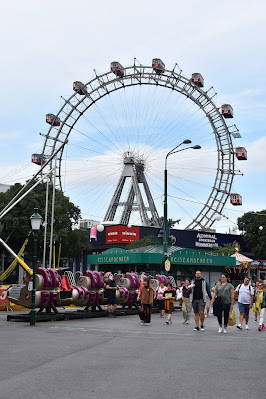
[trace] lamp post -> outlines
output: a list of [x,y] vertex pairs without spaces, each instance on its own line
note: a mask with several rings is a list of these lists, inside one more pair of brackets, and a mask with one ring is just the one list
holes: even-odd
[[34,211],[35,211],[33,215],[30,217],[32,232],[33,230],[33,239],[34,243],[33,258],[33,275],[32,296],[31,310],[30,317],[30,325],[35,325],[36,323],[36,316],[35,301],[36,283],[36,279],[37,257],[37,245],[38,233],[40,229],[42,218],[39,214],[38,212],[38,208],[36,207]]
[[165,158],[164,180],[164,214],[163,235],[163,252],[167,259],[168,257],[167,253],[168,247],[168,229],[167,210],[168,206],[167,205],[167,160],[169,156],[175,153],[190,149],[190,148],[195,149],[199,149],[202,147],[198,145],[188,147],[178,150],[176,149],[179,147],[183,144],[190,144],[192,140],[186,139],[181,143],[168,152]]

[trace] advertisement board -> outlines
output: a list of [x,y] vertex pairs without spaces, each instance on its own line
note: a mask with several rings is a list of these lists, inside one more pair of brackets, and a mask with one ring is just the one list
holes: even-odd
[[116,225],[118,226],[107,226],[105,230],[106,230],[106,244],[121,243],[129,243],[136,240],[139,240],[139,227],[135,226],[129,227],[121,225]]

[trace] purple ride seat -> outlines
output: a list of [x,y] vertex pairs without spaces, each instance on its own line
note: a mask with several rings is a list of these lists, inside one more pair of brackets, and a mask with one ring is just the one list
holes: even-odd
[[57,297],[57,293],[55,292],[50,292],[49,295],[50,293],[49,302],[48,301],[49,305],[54,305],[56,301]]
[[87,270],[85,274],[85,276],[89,277],[91,281],[91,289],[97,289],[97,279],[95,275],[94,275],[92,271],[88,270]]
[[132,273],[135,278],[136,284],[137,285],[136,288],[139,288],[140,284],[140,279],[138,274],[136,273]]
[[87,305],[94,305],[96,301],[97,297],[97,292],[93,292],[89,291],[89,292],[88,298]]
[[46,306],[49,302],[50,297],[50,293],[48,292],[41,292],[40,295],[40,301],[38,307]]
[[136,280],[132,274],[130,273],[126,273],[126,279],[127,277],[130,281],[130,289],[134,289],[137,288],[136,285]]
[[51,280],[51,276],[48,270],[49,269],[47,269],[40,267],[39,267],[37,271],[37,273],[41,275],[43,278],[43,288],[50,288]]
[[99,289],[103,288],[104,284],[103,278],[101,274],[102,273],[100,273],[97,271],[93,271],[93,276],[94,274],[97,283],[96,284],[98,289]]
[[82,291],[83,289],[84,294],[83,295],[83,300],[86,301],[87,301],[89,296],[89,292],[87,288],[82,286],[80,287]]
[[49,271],[51,279],[50,287],[53,288],[55,288],[59,287],[59,276],[56,270],[55,270],[51,268],[47,268],[48,272]]

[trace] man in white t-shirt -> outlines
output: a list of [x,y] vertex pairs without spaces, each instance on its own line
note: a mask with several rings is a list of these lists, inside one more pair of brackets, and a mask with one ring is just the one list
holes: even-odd
[[237,326],[238,329],[242,330],[242,325],[245,315],[246,329],[247,331],[249,328],[248,324],[249,316],[249,310],[252,308],[254,299],[254,292],[253,287],[249,284],[250,282],[248,277],[246,277],[243,284],[239,284],[236,289],[235,292],[235,296],[236,298],[238,292],[238,304],[240,315],[240,322]]

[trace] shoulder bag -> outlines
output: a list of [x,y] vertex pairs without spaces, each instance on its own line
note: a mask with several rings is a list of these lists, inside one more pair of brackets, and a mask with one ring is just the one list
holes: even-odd
[[217,294],[217,296],[214,301],[213,306],[213,313],[216,317],[217,316],[219,311],[223,311],[225,307],[224,308],[224,303],[222,297],[222,295],[227,284],[226,283],[222,290],[219,296]]

